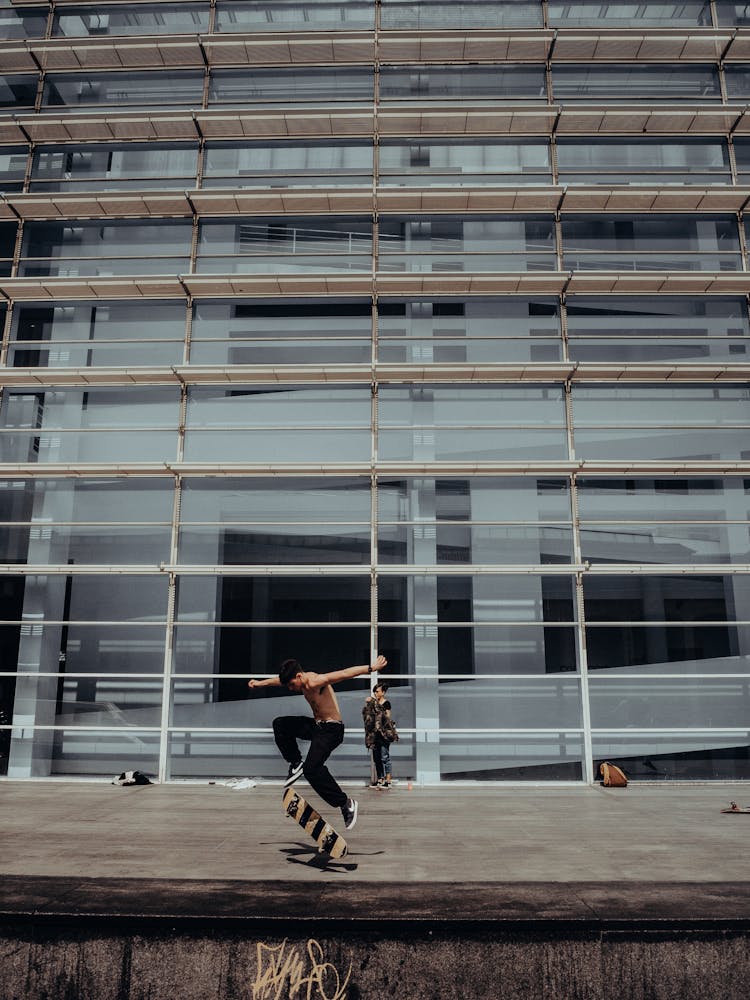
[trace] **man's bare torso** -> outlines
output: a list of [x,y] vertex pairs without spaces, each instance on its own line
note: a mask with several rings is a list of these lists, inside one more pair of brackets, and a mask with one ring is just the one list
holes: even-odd
[[341,721],[341,714],[334,691],[330,683],[315,684],[316,675],[308,673],[303,683],[302,692],[311,707],[315,720],[319,722]]

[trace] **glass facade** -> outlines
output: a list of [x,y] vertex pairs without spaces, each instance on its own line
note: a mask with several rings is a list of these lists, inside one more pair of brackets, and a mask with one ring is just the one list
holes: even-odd
[[[594,782],[601,760],[615,759],[635,781],[750,779],[750,127],[746,5],[371,0],[85,3],[0,1],[0,773],[11,779],[105,777],[135,767],[169,781],[285,774],[269,724],[289,704],[270,688],[249,696],[247,677],[273,675],[287,656],[316,671],[367,662],[377,649],[388,657],[389,696],[402,739],[393,752],[396,775],[422,782]],[[366,686],[354,681],[339,691],[347,732],[336,772],[348,780],[368,778],[360,714]]]

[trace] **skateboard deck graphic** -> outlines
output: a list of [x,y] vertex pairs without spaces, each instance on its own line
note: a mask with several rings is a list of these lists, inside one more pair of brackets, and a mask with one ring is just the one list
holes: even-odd
[[739,807],[735,802],[731,802],[731,808],[721,810],[722,813],[735,813],[746,814],[750,813],[750,808]]
[[328,854],[333,858],[343,858],[347,853],[348,847],[343,837],[336,832],[300,794],[291,787],[285,790],[283,796],[283,807],[286,814],[297,822],[318,844],[319,852]]

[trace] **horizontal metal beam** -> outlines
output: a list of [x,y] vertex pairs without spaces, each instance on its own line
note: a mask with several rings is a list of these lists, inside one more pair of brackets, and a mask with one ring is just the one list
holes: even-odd
[[419,297],[509,295],[580,295],[603,294],[632,295],[707,295],[750,294],[750,272],[656,271],[587,271],[570,272],[433,272],[357,274],[213,274],[118,276],[67,278],[0,278],[0,296],[10,301],[54,302],[95,300],[196,298],[338,297]]
[[288,108],[151,110],[121,111],[110,108],[61,114],[47,110],[40,114],[0,114],[0,142],[5,143],[77,143],[199,140],[203,135],[207,140],[371,137],[376,130],[383,137],[403,137],[551,135],[704,135],[749,134],[750,122],[745,103],[641,101],[612,104],[592,102],[549,105],[540,101],[491,103],[468,107],[428,102],[378,108],[377,115],[373,106]]
[[750,363],[671,363],[653,364],[631,363],[579,363],[560,362],[489,364],[384,364],[338,365],[320,364],[286,365],[192,365],[149,367],[70,367],[0,368],[0,386],[34,389],[45,387],[153,385],[265,385],[407,383],[446,383],[455,384],[478,383],[548,383],[553,382],[590,383],[740,383],[750,380]]
[[220,188],[185,190],[141,190],[134,194],[124,190],[35,193],[11,193],[0,195],[0,219],[37,221],[175,218],[218,218],[257,215],[307,216],[386,213],[417,214],[554,213],[655,213],[740,212],[750,198],[750,185],[660,185],[655,177],[650,186],[593,184],[560,185],[542,184],[500,184],[473,187],[463,186],[396,187],[367,185],[284,189],[278,187]]
[[[356,566],[349,564],[250,565],[138,564],[129,565],[59,564],[0,564],[0,576],[96,576],[101,575],[142,576],[175,575],[182,576],[267,577],[323,577],[327,576],[368,577],[373,570],[381,576],[438,576],[442,577],[487,576],[567,576],[578,574],[597,576],[675,576],[706,575],[737,576],[750,574],[750,564],[617,564],[592,564],[585,563],[509,565],[503,564],[387,564],[367,563]],[[437,621],[405,623],[414,627],[450,627],[456,623],[441,623]],[[222,622],[188,623],[198,627],[223,627]],[[544,622],[530,622],[525,625],[550,625]],[[589,622],[589,625],[607,625],[609,622]],[[676,620],[665,624],[679,625],[687,623]],[[324,627],[330,623],[320,622],[318,627]],[[726,625],[734,622],[706,623]],[[314,628],[317,623],[303,623]],[[638,623],[648,627],[648,622]],[[701,624],[691,621],[690,625]]]
[[381,63],[401,64],[532,63],[632,63],[745,61],[750,55],[750,34],[747,29],[682,27],[660,28],[552,28],[404,30],[358,31],[279,31],[160,35],[111,35],[91,37],[15,40],[0,42],[0,62],[7,72],[32,72],[39,66],[48,71],[189,68],[217,67],[372,64],[377,56]]
[[606,478],[616,475],[626,475],[631,478],[704,477],[732,476],[747,477],[750,473],[750,461],[683,461],[679,460],[651,461],[560,460],[532,462],[408,462],[404,461],[299,463],[186,462],[76,463],[3,463],[0,467],[0,479],[183,477],[218,478],[368,477],[373,475],[391,478],[426,477],[522,477],[539,478],[580,476]]

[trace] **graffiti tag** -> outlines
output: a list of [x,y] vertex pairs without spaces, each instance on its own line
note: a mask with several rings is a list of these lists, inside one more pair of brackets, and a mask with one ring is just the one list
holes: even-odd
[[343,982],[338,971],[332,963],[325,961],[322,946],[313,939],[308,940],[305,950],[288,945],[286,938],[281,944],[272,946],[257,943],[257,972],[251,1000],[346,1000],[346,990],[351,974],[351,963]]

